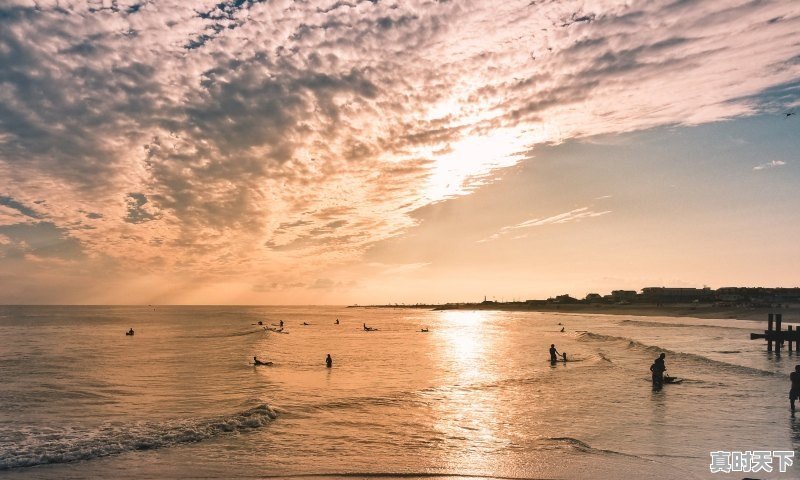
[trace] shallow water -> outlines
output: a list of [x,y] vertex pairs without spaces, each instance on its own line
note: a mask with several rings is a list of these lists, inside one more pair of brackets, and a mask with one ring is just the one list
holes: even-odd
[[[798,360],[785,352],[780,358],[767,353],[762,341],[749,341],[749,332],[765,328],[757,322],[539,313],[311,307],[0,307],[0,476],[11,478],[221,478],[310,477],[349,478],[373,474],[378,477],[629,478],[798,478],[800,469],[793,467],[785,474],[709,474],[710,451],[795,450],[800,443],[800,422],[788,415],[788,373]],[[661,351],[667,352],[668,373],[687,379],[653,392],[648,367]],[[551,365],[547,359],[550,342],[575,361]],[[284,319],[288,335],[265,331],[257,321],[270,325]],[[272,367],[250,365],[253,355],[275,362]],[[333,356],[334,368],[325,369],[325,354]],[[137,333],[130,338],[123,333],[132,326]],[[379,330],[365,333],[363,323]]]

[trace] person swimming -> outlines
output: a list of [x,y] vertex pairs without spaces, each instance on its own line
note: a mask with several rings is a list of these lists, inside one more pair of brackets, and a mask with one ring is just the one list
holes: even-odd
[[262,361],[258,359],[257,360],[257,356],[254,356],[253,359],[253,365],[257,366],[260,365],[270,366],[274,363],[267,361]]
[[332,368],[332,366],[333,362],[330,354],[327,354],[326,361],[326,368]]

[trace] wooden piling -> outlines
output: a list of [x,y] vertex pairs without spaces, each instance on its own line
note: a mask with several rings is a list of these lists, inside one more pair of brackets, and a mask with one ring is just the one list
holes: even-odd
[[776,354],[780,354],[781,349],[782,345],[781,332],[782,314],[776,314],[775,317],[776,344]]
[[793,352],[793,343],[795,336],[793,331],[793,327],[794,326],[791,325],[787,326],[788,334],[788,352],[791,353]]
[[797,328],[796,326],[794,333],[794,337],[796,349],[796,351],[800,352],[800,326],[798,326]]
[[765,332],[766,335],[767,333],[767,341],[768,339],[767,349],[768,353],[773,351],[773,345],[771,335],[770,335],[773,329],[773,314],[769,312],[768,317],[768,328]]

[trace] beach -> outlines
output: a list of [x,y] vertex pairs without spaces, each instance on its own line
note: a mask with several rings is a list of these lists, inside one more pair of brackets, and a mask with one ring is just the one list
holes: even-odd
[[403,308],[449,310],[482,310],[563,313],[571,313],[593,315],[653,316],[664,317],[688,317],[706,319],[732,319],[758,321],[765,321],[770,313],[779,313],[788,318],[796,318],[800,316],[800,306],[796,304],[784,304],[779,307],[770,307],[724,306],[704,303],[698,304],[687,303],[681,304],[603,304],[599,303],[587,304],[538,304],[519,302],[486,302],[484,303],[462,303],[435,305],[393,305],[355,306],[351,308]]
[[[709,474],[710,451],[794,451],[800,444],[800,422],[789,415],[787,375],[797,360],[793,354],[767,354],[762,341],[749,341],[750,331],[759,331],[762,322],[633,315],[598,315],[586,313],[395,309],[356,309],[341,307],[0,307],[0,334],[5,339],[0,364],[4,387],[0,392],[0,475],[4,478],[552,478],[583,479],[648,478],[743,478],[743,474]],[[653,390],[648,366],[664,351],[668,373],[685,381]],[[571,361],[552,364],[547,360],[551,343]],[[768,478],[798,478],[800,471],[794,467]],[[271,366],[252,366],[253,356],[275,363]],[[285,321],[284,334],[262,328],[276,328],[279,320]],[[324,368],[327,353],[333,358],[332,368]]]

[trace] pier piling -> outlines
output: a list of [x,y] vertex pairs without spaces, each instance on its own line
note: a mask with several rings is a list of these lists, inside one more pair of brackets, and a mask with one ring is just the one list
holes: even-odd
[[[773,330],[773,319],[774,315],[770,312],[768,315],[768,328],[765,332],[765,334],[770,335]],[[773,351],[773,347],[772,338],[769,336],[767,338],[768,340],[767,349],[768,353]]]

